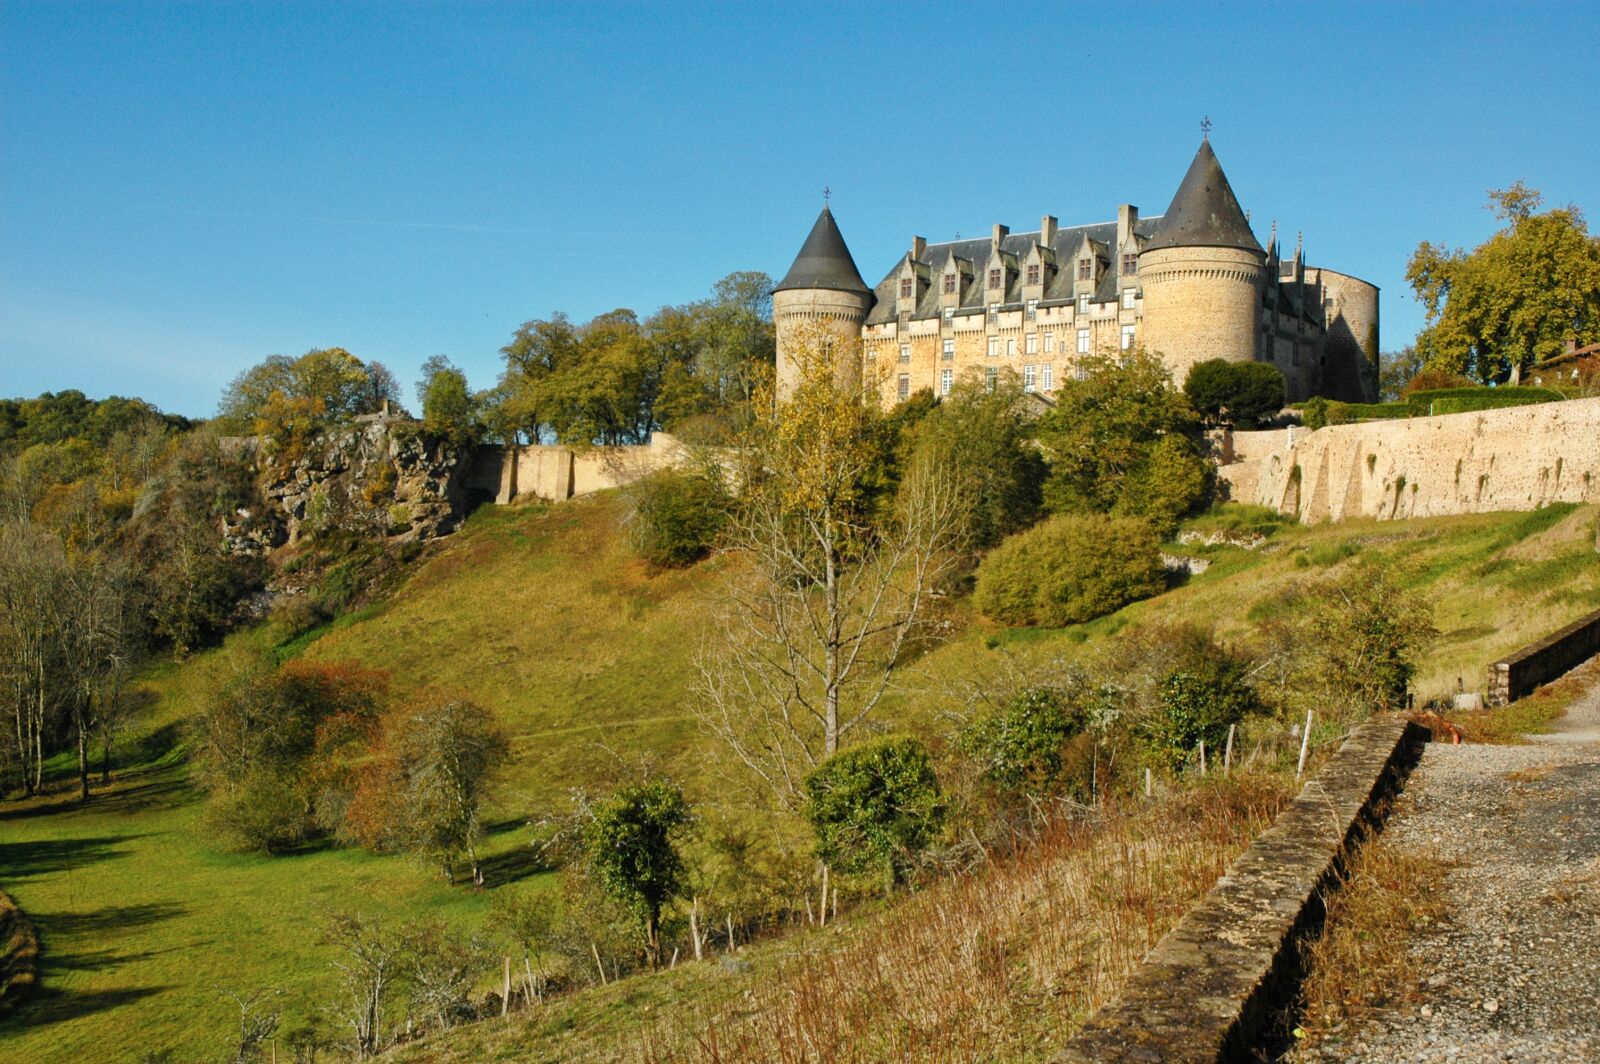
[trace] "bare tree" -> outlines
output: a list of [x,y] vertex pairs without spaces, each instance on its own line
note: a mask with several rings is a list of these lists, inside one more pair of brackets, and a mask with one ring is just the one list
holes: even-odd
[[872,718],[904,657],[927,632],[932,593],[958,562],[966,505],[955,470],[934,460],[913,460],[891,501],[876,492],[887,450],[874,382],[857,372],[860,347],[822,327],[797,337],[797,382],[785,401],[757,398],[758,417],[741,444],[743,494],[734,521],[733,542],[752,563],[735,570],[728,583],[715,637],[699,659],[698,709],[705,723],[786,808],[798,808],[804,776]]
[[60,652],[58,605],[67,576],[66,560],[59,539],[28,523],[0,525],[0,674],[12,715],[23,791],[31,796],[41,788],[46,734],[52,713],[60,704],[57,663]]
[[[73,558],[66,571],[55,606],[56,628],[62,651],[60,658],[65,674],[62,690],[76,740],[81,799],[89,799],[89,737],[100,728],[102,714],[108,722],[120,712],[123,692],[135,658],[137,642],[132,613],[132,581],[125,567],[102,555],[88,554]],[[109,729],[103,735],[109,743]]]
[[350,1027],[357,1059],[365,1059],[381,1051],[386,1045],[384,1030],[391,995],[405,963],[406,944],[403,936],[365,917],[349,913],[336,913],[331,917],[325,940],[339,950],[332,964],[341,976],[343,1001],[338,1010],[342,1020]]

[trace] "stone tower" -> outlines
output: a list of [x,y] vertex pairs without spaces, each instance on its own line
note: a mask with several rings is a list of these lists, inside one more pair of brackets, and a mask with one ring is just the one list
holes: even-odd
[[[773,312],[776,336],[776,381],[779,398],[791,393],[798,372],[793,356],[796,331],[819,321],[835,328],[849,351],[858,352],[861,329],[874,302],[874,293],[863,281],[826,203],[790,269],[773,291]],[[840,372],[859,373],[861,369],[853,357],[849,366],[839,366]]]
[[1144,298],[1144,347],[1162,357],[1180,387],[1193,364],[1215,358],[1246,362],[1258,358],[1262,295],[1266,279],[1266,254],[1258,243],[1207,139],[1201,144],[1165,215],[1138,257],[1138,275]]

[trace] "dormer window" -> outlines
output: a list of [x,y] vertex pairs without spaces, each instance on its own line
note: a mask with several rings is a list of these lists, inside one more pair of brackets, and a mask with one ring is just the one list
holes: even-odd
[[1030,285],[1036,285],[1040,283],[1041,269],[1040,265],[1036,264],[1030,264],[1027,268],[1027,279],[1026,283]]
[[1124,253],[1122,257],[1122,273],[1126,275],[1137,273],[1137,267],[1138,257],[1137,253]]
[[1079,259],[1078,266],[1078,272],[1077,276],[1078,280],[1093,280],[1092,260],[1088,258]]
[[944,294],[955,294],[957,291],[957,278],[954,273],[943,276],[943,290]]
[[912,298],[914,289],[914,281],[910,278],[903,278],[900,282],[900,298],[905,299]]
[[991,289],[997,289],[1002,287],[1003,273],[1002,269],[995,268],[988,271],[988,287]]

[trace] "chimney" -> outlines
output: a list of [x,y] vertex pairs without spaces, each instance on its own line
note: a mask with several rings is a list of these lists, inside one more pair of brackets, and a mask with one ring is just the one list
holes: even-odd
[[1117,227],[1117,247],[1119,251],[1127,242],[1138,220],[1138,211],[1136,206],[1129,204],[1123,204],[1118,206]]
[[1058,222],[1056,217],[1049,215],[1043,215],[1041,222],[1041,227],[1039,243],[1047,247],[1052,247],[1057,231]]
[[991,242],[991,252],[998,253],[1003,240],[1009,233],[1009,227],[997,223],[993,226]]
[[921,236],[914,236],[911,247],[911,256],[913,260],[920,260],[923,256],[926,250],[927,243],[925,238]]

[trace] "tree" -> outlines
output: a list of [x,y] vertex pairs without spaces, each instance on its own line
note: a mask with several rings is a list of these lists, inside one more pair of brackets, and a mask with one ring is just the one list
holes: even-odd
[[1379,400],[1383,402],[1399,402],[1407,385],[1423,370],[1424,362],[1414,345],[1408,345],[1399,351],[1381,353],[1380,358],[1379,385]]
[[1059,686],[1039,685],[1018,691],[997,708],[976,716],[962,731],[958,741],[962,750],[979,764],[982,778],[1004,793],[1033,795],[1049,793],[1061,785],[1064,769],[1063,749],[1069,740],[1089,726],[1088,716],[1076,693]]
[[[110,721],[120,715],[125,686],[139,652],[134,613],[132,577],[120,563],[103,555],[85,554],[71,559],[56,605],[63,666],[71,678],[64,693],[76,742],[81,799],[88,800],[90,793],[89,741],[103,720]],[[109,729],[102,734],[109,745]]]
[[667,469],[635,479],[623,489],[631,505],[630,537],[638,553],[653,565],[664,567],[687,566],[705,556],[716,544],[726,525],[730,497],[719,471],[689,472]]
[[338,912],[330,917],[322,941],[334,949],[333,967],[339,973],[343,1000],[337,1008],[341,1019],[349,1026],[357,1059],[365,1059],[375,1055],[385,1047],[385,1025],[388,1021],[394,986],[401,976],[405,959],[406,943],[403,936],[367,917],[349,912]]
[[939,403],[911,429],[913,446],[921,461],[949,467],[966,506],[966,540],[971,549],[985,549],[1033,523],[1039,517],[1046,467],[1033,438],[1022,381],[1009,369],[991,383],[976,371],[963,377]]
[[[1192,443],[1201,426],[1184,393],[1172,389],[1169,373],[1159,358],[1138,349],[1128,352],[1090,356],[1081,362],[1082,379],[1065,379],[1055,393],[1056,406],[1038,419],[1038,440],[1051,470],[1044,489],[1045,507],[1053,513],[1084,512],[1148,513],[1139,474],[1160,439],[1176,436],[1190,442],[1184,463],[1200,473],[1183,477],[1191,485],[1206,485],[1211,481],[1204,468],[1209,465]],[[1169,504],[1182,504],[1178,511],[1161,515],[1160,522],[1169,525],[1205,501],[1204,491],[1187,498],[1169,498]],[[1170,445],[1163,457],[1174,459],[1179,451]]]
[[1562,352],[1569,338],[1583,344],[1600,341],[1600,242],[1589,235],[1581,210],[1571,205],[1538,213],[1541,196],[1520,181],[1505,190],[1490,190],[1490,206],[1506,225],[1470,253],[1424,241],[1409,260],[1406,276],[1426,311],[1426,326],[1417,336],[1416,349],[1429,368],[1467,375],[1485,383],[1504,381]]
[[476,846],[482,832],[481,807],[509,755],[509,742],[490,713],[474,703],[456,699],[424,701],[386,719],[383,745],[395,763],[402,799],[395,807],[406,818],[396,831],[412,849],[438,860],[447,881],[454,882],[453,862],[465,854],[474,884],[482,886],[483,877]]
[[308,412],[320,426],[341,423],[359,414],[377,412],[385,399],[396,399],[398,390],[392,374],[379,363],[365,364],[344,348],[315,349],[295,358],[275,354],[236,376],[224,393],[217,412],[225,430],[233,434],[279,435],[283,428],[279,421],[289,412]]
[[683,892],[686,871],[678,846],[682,833],[692,822],[692,815],[680,789],[661,779],[623,788],[599,805],[586,830],[586,855],[602,887],[636,916],[645,936],[646,947],[653,963],[661,963],[660,925],[662,909]]
[[758,390],[754,418],[735,451],[740,492],[729,540],[752,564],[731,570],[714,640],[701,657],[698,708],[705,723],[785,808],[797,809],[804,777],[871,718],[906,650],[928,630],[931,593],[954,567],[961,542],[963,506],[958,486],[947,468],[925,460],[911,463],[886,515],[878,511],[871,482],[881,465],[880,413],[875,383],[859,379],[859,343],[820,326],[798,334],[795,346],[797,373],[793,394],[781,402]]
[[1152,759],[1171,772],[1181,767],[1196,751],[1202,740],[1214,750],[1220,750],[1230,728],[1264,707],[1250,679],[1256,663],[1247,656],[1217,642],[1209,630],[1188,626],[1163,630],[1158,636],[1167,644],[1168,662],[1157,680],[1158,701],[1154,712],[1142,722],[1141,736]]
[[12,712],[20,781],[25,794],[31,796],[40,790],[49,728],[62,699],[60,630],[58,605],[68,578],[67,560],[57,538],[29,524],[0,525],[0,656],[0,675],[4,680]]
[[946,806],[927,751],[915,738],[893,735],[843,751],[823,763],[807,777],[804,813],[815,831],[817,854],[828,865],[850,874],[878,872],[887,888],[902,882],[915,857],[936,838]]
[[1191,368],[1184,384],[1184,392],[1194,409],[1213,423],[1228,422],[1248,429],[1275,415],[1283,405],[1285,392],[1283,375],[1275,366],[1258,362],[1236,362],[1218,358],[1198,363]]
[[465,373],[452,365],[447,356],[435,355],[425,361],[422,368],[422,377],[417,385],[417,397],[421,407],[425,431],[456,446],[466,446],[480,439],[484,431],[476,401],[469,387]]

